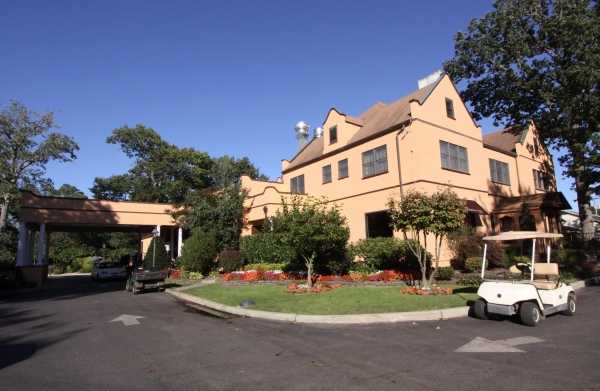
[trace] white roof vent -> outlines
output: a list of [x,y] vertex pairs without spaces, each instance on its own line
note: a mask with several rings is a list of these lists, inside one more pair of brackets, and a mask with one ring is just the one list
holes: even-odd
[[314,132],[314,137],[317,138],[322,137],[323,133],[323,128],[321,127],[317,127]]
[[299,121],[295,126],[296,140],[297,138],[299,149],[301,149],[307,144],[308,140],[310,127],[307,123],[303,121]]
[[418,80],[418,88],[421,89],[427,86],[436,82],[442,75],[442,70],[438,70],[422,79]]

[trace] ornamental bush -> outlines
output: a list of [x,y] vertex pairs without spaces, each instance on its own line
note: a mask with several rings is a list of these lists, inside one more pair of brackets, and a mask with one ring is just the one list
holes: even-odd
[[435,278],[438,280],[443,281],[447,281],[451,280],[454,275],[454,270],[452,267],[448,266],[449,267],[440,267],[436,270],[436,274]]
[[192,234],[184,243],[183,251],[181,259],[181,263],[184,269],[189,272],[198,272],[204,275],[208,275],[212,269],[216,266],[215,259],[218,253],[217,246],[217,239],[214,231],[204,232],[198,229],[194,229]]
[[472,272],[481,271],[482,259],[483,258],[479,257],[473,256],[474,257],[469,257],[465,260],[465,264],[464,267],[466,271]]
[[230,272],[243,269],[243,262],[240,251],[236,250],[224,250],[219,253],[218,257],[218,261],[219,269],[222,269],[223,272]]
[[252,270],[256,270],[261,272],[272,271],[283,270],[287,264],[283,263],[250,263],[252,264],[248,264],[244,265],[243,269],[246,271]]
[[144,269],[149,270],[162,270],[168,268],[170,265],[170,258],[166,250],[165,244],[160,237],[154,237],[151,242],[149,246],[146,251],[143,261],[143,265]]
[[247,263],[251,263],[255,264],[262,263],[279,263],[288,264],[295,255],[292,249],[284,243],[280,234],[275,234],[271,232],[266,232],[240,238],[240,250],[242,259]]
[[358,257],[362,259],[369,270],[409,269],[419,268],[415,255],[410,250],[406,241],[391,237],[380,237],[378,238],[369,238],[360,240],[350,246],[350,254],[352,258]]

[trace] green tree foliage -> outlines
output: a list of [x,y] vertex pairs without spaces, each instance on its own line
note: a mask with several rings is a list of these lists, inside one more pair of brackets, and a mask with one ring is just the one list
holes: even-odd
[[245,194],[237,185],[231,185],[223,189],[212,189],[191,195],[186,202],[187,206],[181,219],[184,225],[190,229],[198,229],[205,232],[214,230],[216,233],[217,246],[219,250],[228,249],[238,249],[241,230],[244,224],[243,217],[243,205]]
[[186,271],[197,272],[207,275],[216,265],[215,259],[218,253],[216,236],[213,230],[207,231],[203,231],[196,229],[192,231],[191,236],[185,241],[181,261],[183,267]]
[[360,240],[350,246],[350,254],[352,258],[358,257],[362,259],[369,270],[386,270],[391,269],[395,270],[402,269],[411,269],[414,267],[419,267],[416,258],[409,248],[409,244],[406,241],[391,237],[379,237],[377,238],[369,238]]
[[466,211],[465,205],[453,191],[447,190],[429,195],[416,191],[409,191],[398,201],[390,200],[389,209],[392,222],[395,229],[402,232],[410,249],[416,257],[421,269],[423,288],[430,288],[435,271],[427,278],[427,257],[428,240],[433,242],[434,252],[432,266],[437,269],[439,264],[442,242],[453,232],[458,231],[464,222]]
[[149,270],[162,270],[168,268],[170,264],[170,258],[166,250],[165,244],[163,240],[159,237],[154,237],[151,241],[143,260],[143,265],[144,269]]
[[46,164],[51,161],[67,162],[75,159],[79,148],[73,139],[63,134],[51,131],[56,127],[53,113],[48,113],[41,115],[34,113],[22,104],[16,101],[11,101],[8,106],[0,111],[0,232],[4,229],[7,223],[11,203],[18,195],[18,188],[34,188],[45,181]]
[[584,237],[591,238],[593,230],[590,202],[592,194],[600,192],[600,92],[600,4],[592,0],[497,0],[492,11],[481,18],[472,20],[466,31],[455,34],[455,57],[445,64],[445,68],[456,82],[464,81],[463,98],[473,107],[475,119],[492,116],[495,121],[508,125],[525,126],[530,119],[535,122],[544,141],[555,147],[565,149],[558,161],[566,168],[566,174],[573,179]]
[[282,243],[294,253],[294,257],[291,261],[291,267],[299,266],[299,262],[303,262],[308,272],[308,285],[312,285],[312,278],[313,267],[318,272],[328,271],[330,264],[336,265],[344,262],[346,245],[349,238],[349,230],[347,226],[345,217],[341,214],[337,206],[328,207],[325,199],[316,199],[309,197],[294,197],[289,201],[282,199],[282,206],[272,218],[272,232],[280,235]]
[[211,186],[220,189],[224,189],[239,183],[239,180],[242,175],[247,175],[254,179],[265,180],[269,179],[259,171],[250,161],[247,157],[239,159],[225,155],[225,156],[214,158],[211,170],[210,169]]
[[265,232],[257,234],[242,237],[240,240],[240,249],[242,256],[246,262],[255,264],[262,263],[282,263],[288,265],[290,260],[294,259],[295,255],[294,251],[283,241],[284,235],[279,233]]
[[91,191],[97,199],[128,200],[148,202],[183,203],[187,196],[197,190],[206,188],[210,183],[209,171],[213,163],[207,153],[197,151],[191,148],[180,148],[164,141],[155,130],[138,124],[134,129],[126,126],[113,130],[112,135],[106,139],[108,143],[119,145],[122,151],[130,158],[134,160],[134,166],[125,174],[116,175],[108,178],[96,178]]

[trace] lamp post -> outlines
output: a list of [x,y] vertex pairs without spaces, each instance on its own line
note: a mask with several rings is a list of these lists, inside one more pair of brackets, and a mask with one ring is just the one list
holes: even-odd
[[156,241],[160,234],[161,233],[157,230],[159,229],[154,228],[152,232],[153,239],[152,244],[153,242],[153,251],[152,262],[153,270],[155,270],[155,255],[156,245]]

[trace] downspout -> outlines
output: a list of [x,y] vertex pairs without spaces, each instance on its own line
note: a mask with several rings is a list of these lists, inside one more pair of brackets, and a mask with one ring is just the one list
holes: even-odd
[[403,185],[401,169],[401,163],[399,147],[399,141],[398,139],[401,133],[405,130],[407,126],[410,126],[412,119],[408,120],[408,125],[403,125],[396,133],[395,141],[396,145],[397,167],[398,165],[398,176],[399,184],[400,198],[402,199],[404,195],[403,190]]

